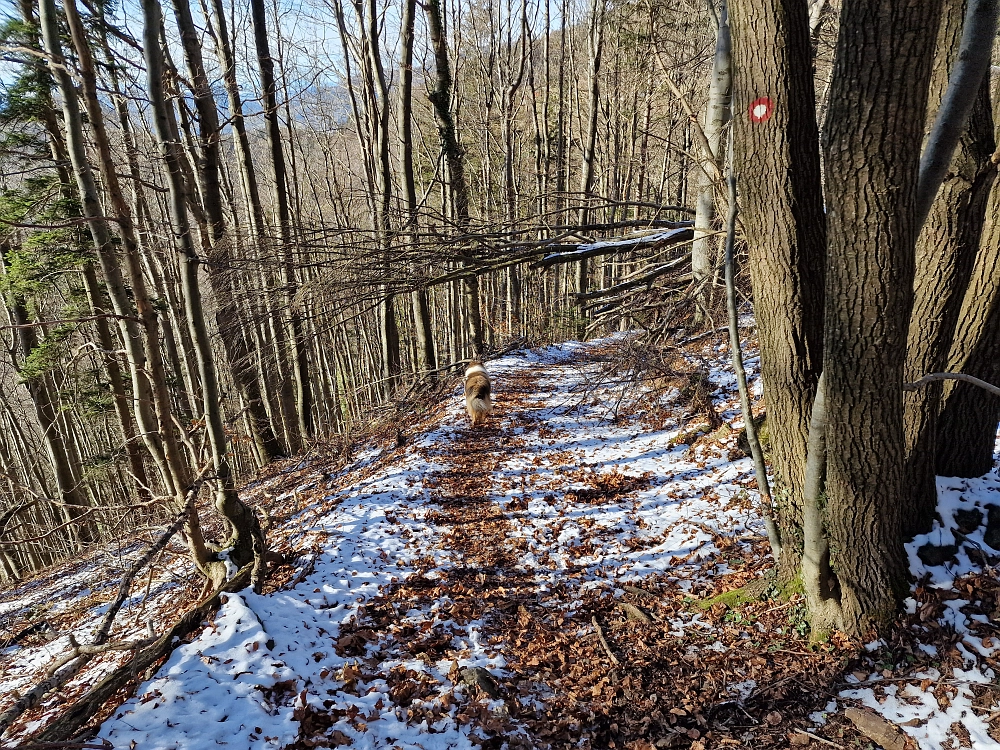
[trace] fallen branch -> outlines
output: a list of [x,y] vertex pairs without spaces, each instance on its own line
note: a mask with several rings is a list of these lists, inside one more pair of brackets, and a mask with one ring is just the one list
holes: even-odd
[[[116,669],[101,680],[82,698],[71,706],[45,729],[32,738],[37,742],[57,742],[69,740],[84,726],[96,716],[105,703],[132,679],[142,679],[141,675],[160,659],[168,655],[180,640],[198,627],[220,603],[222,593],[239,591],[249,584],[253,563],[245,566],[232,578],[199,604],[180,617],[166,633],[137,652],[134,658]],[[81,655],[82,659],[91,657]]]
[[175,520],[141,558],[136,561],[125,574],[119,586],[118,595],[109,608],[99,630],[93,641],[93,645],[100,645],[106,641],[115,618],[126,600],[131,583],[140,570],[147,564],[165,547],[168,542],[180,529],[188,518],[190,510],[199,489],[205,480],[205,475],[209,465],[206,465],[192,484],[188,491],[185,505]]
[[611,649],[597,620],[596,616],[592,616],[592,623],[600,641],[606,652],[611,660],[615,665],[619,665],[620,663],[619,659],[615,656]]
[[575,293],[576,300],[585,301],[604,297],[638,287],[646,286],[659,277],[669,272],[689,259],[690,254],[686,252],[683,256],[667,263],[656,266],[636,279],[623,282],[614,286],[585,293]]
[[665,232],[632,238],[606,240],[565,246],[572,249],[548,254],[534,263],[530,264],[530,268],[547,268],[555,264],[573,262],[597,256],[613,254],[649,246],[659,246],[679,244],[686,241],[693,241],[693,229],[689,227],[682,227]]
[[995,395],[1000,396],[1000,388],[994,385],[973,376],[962,373],[932,373],[924,376],[915,382],[910,383],[906,383],[902,386],[904,391],[915,391],[934,382],[949,380],[955,380],[969,383],[987,391]]
[[99,744],[95,744],[97,740],[91,740],[80,742],[73,741],[69,742],[38,742],[20,746],[18,750],[46,750],[58,748],[81,750],[114,750],[114,746],[106,739],[102,739]]
[[850,707],[845,710],[845,715],[855,726],[859,732],[879,745],[886,750],[907,750],[906,734],[897,726],[872,711]]
[[638,622],[645,624],[649,624],[653,621],[651,617],[640,608],[627,602],[621,602],[617,605],[624,613],[629,621]]
[[844,746],[831,741],[817,735],[811,732],[802,729],[798,729],[797,732],[828,746],[836,748],[839,750],[844,750]]

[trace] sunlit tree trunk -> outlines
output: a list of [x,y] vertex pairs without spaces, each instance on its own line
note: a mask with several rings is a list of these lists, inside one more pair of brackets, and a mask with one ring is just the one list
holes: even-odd
[[731,51],[732,45],[726,0],[721,0],[717,11],[718,21],[715,50],[704,127],[704,133],[710,153],[703,153],[700,168],[696,175],[698,187],[695,221],[695,238],[692,248],[692,270],[694,283],[699,287],[697,298],[699,306],[699,318],[707,310],[711,294],[710,282],[716,266],[718,241],[714,235],[715,201],[715,183],[717,179],[717,164],[722,164],[723,134],[731,116],[731,86],[732,74]]
[[831,563],[840,584],[844,624],[851,633],[863,634],[873,625],[883,629],[891,623],[908,586],[899,517],[905,492],[901,385],[906,354],[906,335],[913,294],[914,246],[917,238],[916,197],[919,157],[915,144],[921,141],[934,44],[941,3],[904,0],[851,0],[844,2],[825,131],[826,149],[828,252],[823,370],[829,419],[827,431],[826,516],[831,548]]
[[[433,108],[443,154],[447,168],[450,198],[453,202],[456,221],[460,228],[468,227],[470,220],[470,199],[465,174],[464,152],[458,141],[451,109],[451,91],[453,83],[439,0],[428,0],[423,6],[428,20],[429,34],[435,61],[436,74],[429,96]],[[463,281],[465,306],[469,319],[473,349],[476,356],[482,356],[485,349],[479,290],[479,278],[470,274]],[[470,269],[471,265],[467,260],[466,267]]]

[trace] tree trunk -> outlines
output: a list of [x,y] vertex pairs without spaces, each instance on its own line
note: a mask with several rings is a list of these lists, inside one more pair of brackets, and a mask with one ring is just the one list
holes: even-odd
[[265,10],[263,0],[250,0],[255,46],[261,82],[266,133],[273,171],[273,195],[277,206],[285,304],[288,311],[288,335],[293,356],[292,370],[295,386],[297,426],[302,439],[308,437],[312,429],[311,420],[312,406],[307,351],[302,331],[301,318],[294,300],[298,285],[292,256],[291,220],[289,208],[286,171],[279,124],[273,60],[270,53]]
[[200,148],[198,167],[202,201],[210,230],[210,255],[207,267],[210,282],[217,301],[216,321],[231,374],[250,415],[251,435],[261,456],[267,461],[284,454],[271,429],[264,405],[252,347],[253,339],[247,336],[235,299],[232,280],[231,240],[226,236],[222,193],[219,174],[219,143],[221,132],[215,101],[205,70],[198,36],[187,0],[173,0],[175,15],[193,87],[195,105],[199,116]]
[[[187,465],[175,438],[171,418],[170,397],[166,387],[158,341],[158,325],[155,311],[150,304],[138,258],[130,211],[122,196],[104,127],[103,114],[97,99],[96,75],[89,47],[82,39],[82,26],[73,3],[66,8],[67,18],[77,47],[84,98],[100,157],[101,174],[121,232],[132,295],[127,291],[113,240],[102,207],[92,169],[86,157],[86,145],[76,91],[64,66],[53,0],[42,0],[40,7],[41,25],[52,71],[62,94],[67,145],[78,187],[83,211],[98,254],[106,285],[125,345],[130,369],[137,422],[149,451],[159,470],[166,494],[180,499],[187,484]],[[145,330],[144,338],[135,322],[136,313]],[[198,534],[192,529],[192,539]]]
[[[42,439],[56,485],[59,499],[64,505],[59,515],[64,519],[74,521],[73,536],[83,543],[95,541],[98,535],[93,519],[88,517],[90,503],[80,478],[80,467],[73,459],[67,444],[67,437],[58,419],[58,407],[54,394],[55,387],[48,373],[29,375],[25,373],[20,375],[34,409]],[[22,364],[39,346],[36,327],[30,319],[24,301],[16,298],[11,299],[10,310],[12,319],[17,328],[16,337],[22,356]]]
[[718,25],[704,130],[710,152],[703,154],[700,171],[696,172],[699,187],[695,219],[695,237],[692,247],[692,267],[693,279],[698,289],[697,294],[698,310],[695,320],[702,320],[709,306],[711,294],[710,282],[716,266],[718,241],[714,235],[715,199],[715,184],[718,172],[716,166],[722,163],[723,133],[732,115],[732,69],[731,52],[732,46],[726,0],[720,0],[718,15]]
[[[826,238],[809,34],[805,5],[794,0],[771,0],[764,4],[742,0],[730,0],[734,64],[733,87],[737,172],[742,175],[741,216],[748,247],[765,398],[771,431],[771,456],[776,478],[775,498],[782,540],[781,578],[788,581],[798,573],[801,553],[802,500],[810,410],[822,364],[824,275]],[[753,117],[752,104],[763,96],[780,103],[767,118]]]
[[[93,263],[89,262],[83,266],[84,284],[94,315],[99,316],[95,323],[106,369],[112,389],[116,414],[120,424],[125,451],[129,461],[129,467],[134,479],[136,497],[141,501],[150,499],[149,481],[146,475],[141,446],[135,439],[134,424],[131,413],[130,398],[126,391],[119,363],[115,351],[118,347],[114,342],[111,327],[106,317],[99,317],[111,312],[107,309],[104,296]],[[68,197],[73,193],[70,159],[51,98],[47,96],[43,106],[42,118],[64,195]],[[34,24],[32,3],[22,0],[19,4],[23,20],[27,23]],[[38,37],[33,41],[38,45]],[[42,62],[38,61],[37,65],[42,66]]]
[[[989,160],[995,148],[988,76],[980,87],[974,108],[947,175],[938,192],[917,242],[913,308],[910,319],[904,380],[912,383],[925,375],[944,370],[980,242],[987,202],[997,169]],[[903,534],[907,538],[930,530],[936,510],[935,450],[937,417],[941,404],[942,383],[904,393],[904,425],[907,451],[905,472],[910,490],[903,518]],[[942,100],[960,48],[966,0],[945,0],[929,94],[928,119],[932,122]]]
[[[412,112],[413,53],[416,0],[404,0],[401,41],[398,125],[400,141],[400,161],[403,192],[404,230],[409,232],[409,245],[414,248],[418,246],[419,240],[418,234],[417,201],[413,157]],[[416,289],[411,295],[416,342],[420,369],[426,372],[429,379],[435,379],[436,362],[433,341],[433,333],[426,289]]]
[[914,144],[921,140],[940,1],[916,3],[911,0],[848,0],[843,6],[825,130],[828,226],[828,253],[823,371],[827,398],[827,517],[832,564],[841,586],[844,623],[849,632],[861,636],[871,627],[888,628],[908,587],[899,516],[904,489],[904,452],[901,387],[914,275],[913,254],[918,231],[915,201],[919,162]]
[[[197,361],[203,389],[203,411],[208,435],[217,490],[216,507],[231,526],[232,535],[225,546],[231,548],[229,559],[239,568],[250,562],[255,561],[255,584],[258,589],[262,583],[264,546],[263,533],[252,510],[242,502],[235,487],[229,463],[213,355],[202,308],[198,276],[199,259],[196,254],[187,215],[185,189],[181,172],[179,146],[171,137],[173,130],[170,121],[172,114],[165,98],[163,82],[164,72],[162,52],[159,45],[159,30],[163,20],[158,0],[142,0],[144,22],[143,45],[148,77],[148,91],[152,110],[155,133],[168,177],[170,218],[174,245],[181,267],[187,320],[196,348]],[[205,575],[218,584],[229,575],[224,561],[203,557],[196,561]]]
[[[995,180],[989,198],[984,229],[981,236],[975,268],[963,306],[946,370],[972,375],[993,384],[1000,384],[1000,180]],[[952,387],[945,386],[943,404],[938,423],[935,464],[937,473],[944,476],[979,477],[993,468],[998,423],[1000,419],[1000,398],[966,383],[957,383]]]
[[[126,392],[120,366],[115,351],[117,347],[106,319],[98,320],[98,341],[104,353],[104,359],[115,402],[115,408],[121,427],[125,450],[129,460],[129,467],[136,486],[136,497],[142,502],[150,500],[151,495],[140,445],[136,439],[130,404],[130,397]],[[88,262],[83,269],[84,283],[94,314],[100,316],[110,313],[105,297],[95,270],[92,264]]]
[[[578,219],[581,226],[587,224],[589,213],[588,206],[593,186],[597,134],[598,126],[600,88],[599,87],[604,36],[605,0],[593,0],[590,10],[590,24],[588,37],[590,66],[588,82],[588,114],[587,127],[583,147],[580,182],[580,196],[581,206]],[[589,272],[587,259],[581,259],[576,267],[576,281],[577,291],[582,294],[588,292]]]
[[[443,154],[447,168],[451,199],[453,203],[456,221],[460,228],[466,228],[470,220],[470,202],[465,174],[464,151],[458,142],[451,108],[452,75],[448,55],[447,42],[444,35],[440,0],[428,0],[423,6],[428,20],[428,29],[435,60],[436,74],[429,96],[433,108]],[[485,348],[479,294],[479,278],[471,274],[463,280],[465,305],[469,317],[474,355],[482,357]],[[472,254],[465,250],[465,267],[471,267]]]

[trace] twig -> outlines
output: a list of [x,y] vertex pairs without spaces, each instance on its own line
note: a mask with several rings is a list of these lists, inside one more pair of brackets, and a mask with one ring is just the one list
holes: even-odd
[[114,620],[128,595],[129,588],[134,578],[145,565],[150,562],[157,553],[165,547],[168,542],[180,529],[188,518],[195,499],[201,487],[206,480],[206,474],[212,464],[206,464],[198,474],[188,491],[184,507],[173,522],[143,556],[132,565],[123,578],[116,598],[109,608],[98,632],[93,641],[93,645],[103,644],[107,639]]
[[102,739],[100,744],[94,744],[93,740],[78,742],[37,742],[26,745],[19,746],[19,750],[47,750],[51,748],[60,748],[84,750],[113,750],[114,746],[106,739]]
[[844,746],[831,741],[817,735],[806,730],[798,729],[797,731],[823,744],[836,748],[839,750],[844,750]]
[[620,665],[620,661],[613,653],[595,616],[592,616],[592,623],[595,629],[601,643],[612,662],[616,665]]
[[318,554],[312,553],[307,559],[303,566],[289,583],[286,587],[290,589],[293,588],[303,581],[309,575],[313,572]]

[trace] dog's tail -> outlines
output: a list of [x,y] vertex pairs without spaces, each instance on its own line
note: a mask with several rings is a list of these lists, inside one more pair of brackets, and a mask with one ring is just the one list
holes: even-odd
[[489,413],[492,409],[492,405],[489,397],[483,398],[476,397],[470,403],[472,410],[478,413]]
[[491,411],[492,405],[489,396],[484,397],[476,397],[469,400],[467,404],[473,428],[481,422],[485,423],[486,415]]

